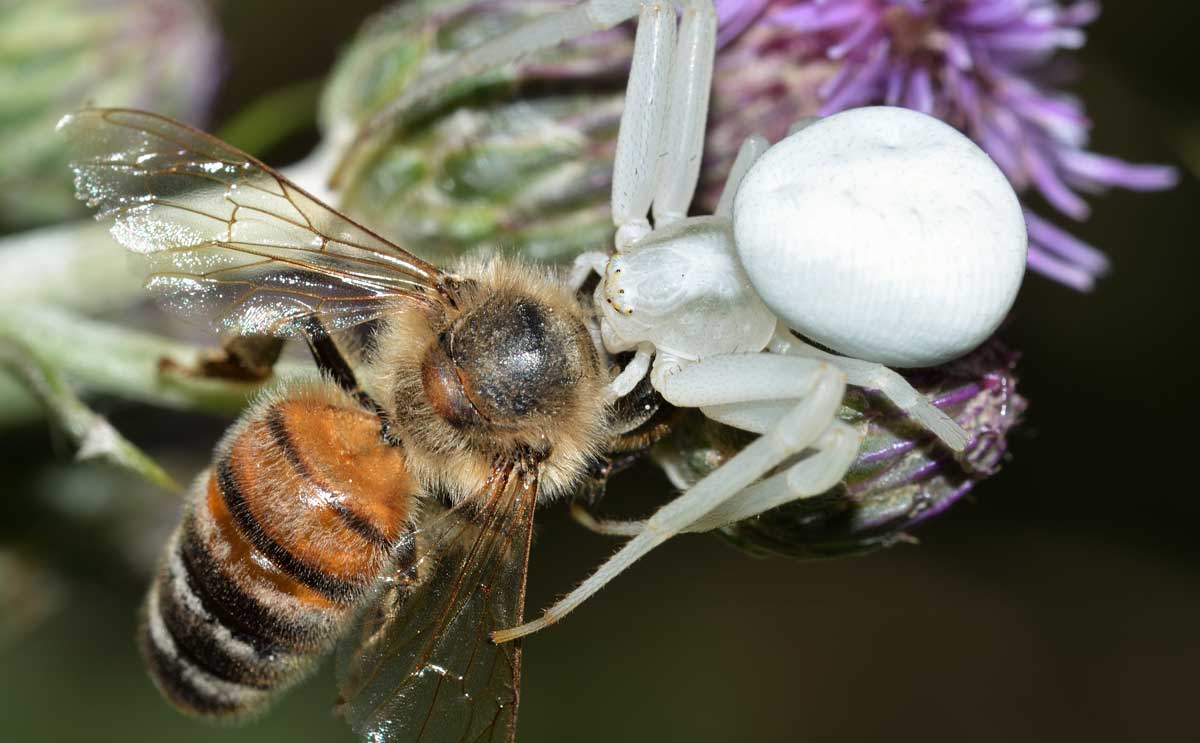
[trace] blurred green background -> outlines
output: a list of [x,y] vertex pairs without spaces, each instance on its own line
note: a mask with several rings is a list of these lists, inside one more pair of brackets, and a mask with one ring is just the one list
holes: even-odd
[[[1086,73],[1078,87],[1096,123],[1095,149],[1134,160],[1179,163],[1184,182],[1172,192],[1148,195],[1117,192],[1095,200],[1095,216],[1076,232],[1111,255],[1115,270],[1092,295],[1078,294],[1037,277],[1028,279],[1004,338],[1023,353],[1020,391],[1031,400],[1026,422],[1011,442],[1012,462],[964,503],[919,530],[920,546],[902,546],[863,558],[811,563],[751,559],[706,536],[686,536],[663,546],[559,626],[526,641],[520,741],[840,741],[1195,740],[1194,700],[1200,657],[1200,500],[1195,481],[1196,306],[1200,225],[1200,100],[1194,41],[1200,7],[1189,1],[1108,2],[1080,57]],[[259,720],[241,728],[214,727],[183,718],[162,703],[141,669],[131,638],[146,577],[137,568],[170,526],[171,516],[152,506],[165,497],[99,465],[71,466],[67,448],[42,423],[0,433],[0,544],[15,545],[50,566],[41,594],[64,597],[42,623],[0,645],[0,741],[350,741],[350,733],[332,716],[333,680],[328,666]],[[214,115],[217,125],[269,90],[322,75],[364,18],[382,3],[244,0],[219,6],[229,63]],[[531,568],[530,611],[573,585],[612,551],[614,545],[575,526],[558,507],[543,514]],[[193,450],[195,458],[167,462],[181,480],[201,465],[228,420],[174,414],[108,399],[98,406],[133,441],[153,451]],[[670,491],[664,477],[648,465],[624,474],[611,485],[609,511],[643,512]],[[284,163],[310,146],[312,133],[266,155]],[[96,493],[126,492],[114,506]]]

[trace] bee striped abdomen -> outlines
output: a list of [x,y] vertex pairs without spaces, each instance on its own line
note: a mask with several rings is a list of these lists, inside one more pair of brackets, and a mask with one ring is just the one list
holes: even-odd
[[168,546],[165,562],[148,595],[141,641],[154,681],[170,700],[185,711],[208,716],[232,716],[259,709],[278,690],[295,683],[338,636],[356,608],[397,560],[411,559],[414,484],[401,451],[382,442],[378,419],[331,392],[315,388],[253,408],[217,448],[213,467],[196,481],[182,522]]

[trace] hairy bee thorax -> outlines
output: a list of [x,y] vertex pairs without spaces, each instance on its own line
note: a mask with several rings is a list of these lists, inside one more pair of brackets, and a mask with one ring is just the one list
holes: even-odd
[[413,306],[383,328],[372,360],[373,384],[379,399],[388,406],[417,478],[456,501],[477,490],[498,457],[513,459],[530,454],[540,462],[540,492],[545,499],[574,489],[593,456],[601,449],[608,432],[602,393],[607,374],[587,327],[585,310],[569,292],[534,269],[496,261],[460,267],[453,305]]

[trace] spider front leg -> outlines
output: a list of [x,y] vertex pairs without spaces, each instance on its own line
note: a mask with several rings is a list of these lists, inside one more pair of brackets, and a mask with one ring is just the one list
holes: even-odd
[[687,532],[702,532],[709,531],[756,516],[766,511],[796,500],[823,494],[838,484],[854,462],[858,454],[862,439],[861,433],[845,423],[836,420],[811,447],[811,453],[782,472],[765,479],[747,488],[735,498],[731,498],[710,511],[688,528]]
[[[755,516],[767,510],[791,501],[824,493],[837,484],[855,460],[861,443],[861,434],[852,427],[835,420],[813,444],[807,456],[783,472],[756,483],[706,514],[684,531],[691,532],[707,531]],[[797,402],[768,399],[753,399],[739,402],[725,402],[700,407],[706,416],[724,424],[761,434],[767,432],[788,412],[788,406]],[[645,529],[646,521],[626,521],[597,519],[576,503],[571,514],[576,521],[589,530],[609,536],[633,536]],[[768,360],[767,365],[778,367],[774,372],[779,373],[791,365]]]
[[[850,426],[839,421],[833,423],[812,446],[809,454],[782,472],[754,484],[710,511],[687,528],[686,532],[705,532],[756,516],[768,510],[792,501],[825,493],[839,483],[857,457],[861,441],[861,434]],[[581,503],[571,503],[571,517],[585,528],[596,533],[609,536],[635,536],[645,529],[647,521],[633,521],[597,519]]]
[[807,449],[829,429],[844,394],[845,376],[832,365],[801,358],[758,353],[713,356],[684,367],[655,384],[664,398],[674,404],[694,407],[776,399],[785,410],[763,434],[724,464],[646,520],[645,527],[582,584],[532,622],[492,634],[496,642],[508,641],[532,633],[558,621],[642,556],[671,537],[703,522],[705,516],[743,491],[774,468]]

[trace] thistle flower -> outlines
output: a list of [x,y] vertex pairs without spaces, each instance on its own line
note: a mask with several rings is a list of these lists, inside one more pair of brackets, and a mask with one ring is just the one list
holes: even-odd
[[[717,0],[724,42],[752,48],[754,56],[800,67],[819,63],[833,71],[816,89],[816,114],[825,115],[856,106],[880,104],[904,106],[932,114],[964,130],[995,160],[1020,193],[1037,193],[1058,211],[1075,220],[1086,220],[1091,209],[1078,192],[1095,193],[1116,186],[1140,191],[1168,188],[1177,182],[1177,172],[1171,167],[1131,164],[1086,150],[1091,125],[1079,101],[1044,84],[1058,51],[1076,49],[1085,43],[1083,28],[1097,17],[1100,5],[1092,0],[1063,3],[1052,0]],[[1086,291],[1109,263],[1100,252],[1028,210],[1029,267],[1069,286]]]
[[[909,374],[910,381],[964,427],[973,440],[963,453],[953,456],[899,413],[890,412],[876,394],[851,388],[838,416],[865,432],[858,459],[841,484],[826,494],[793,502],[725,528],[719,533],[738,547],[755,554],[776,554],[805,558],[865,552],[907,540],[909,529],[955,504],[979,482],[998,471],[1007,450],[1007,433],[1018,422],[1027,402],[1016,393],[1015,355],[993,340],[966,357],[939,368]],[[677,487],[687,488],[740,450],[752,435],[704,419],[681,427],[653,451],[656,459]]]
[[219,41],[207,1],[195,0],[13,0],[0,5],[0,132],[0,221],[14,227],[44,223],[80,212],[69,179],[63,177],[68,159],[64,140],[54,132],[54,123],[65,114],[86,104],[147,108],[202,125],[218,76]]

